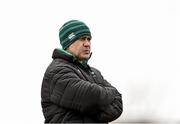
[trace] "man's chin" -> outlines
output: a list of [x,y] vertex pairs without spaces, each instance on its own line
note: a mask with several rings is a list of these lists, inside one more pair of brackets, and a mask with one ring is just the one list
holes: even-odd
[[82,60],[88,60],[90,56],[91,55],[85,55],[80,58]]

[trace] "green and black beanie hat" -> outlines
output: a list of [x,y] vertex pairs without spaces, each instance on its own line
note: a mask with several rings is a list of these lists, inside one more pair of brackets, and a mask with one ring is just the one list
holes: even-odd
[[88,35],[91,36],[91,34],[90,30],[87,25],[83,22],[78,20],[73,20],[66,22],[59,30],[59,34],[60,44],[61,44],[63,49],[66,49],[74,42],[79,38],[84,35]]

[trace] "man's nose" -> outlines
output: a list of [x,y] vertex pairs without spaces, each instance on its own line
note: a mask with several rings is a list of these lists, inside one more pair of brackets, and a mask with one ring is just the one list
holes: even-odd
[[86,38],[84,42],[84,46],[90,46],[91,42],[90,44],[90,41]]

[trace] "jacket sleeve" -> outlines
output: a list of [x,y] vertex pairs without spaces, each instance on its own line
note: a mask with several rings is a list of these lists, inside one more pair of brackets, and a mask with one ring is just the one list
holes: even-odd
[[116,93],[116,91],[111,88],[105,88],[99,85],[80,79],[77,75],[72,69],[68,67],[63,67],[65,68],[61,68],[57,74],[53,77],[57,77],[54,79],[53,79],[51,83],[55,84],[51,93],[50,96],[51,101],[60,106],[63,107],[76,110],[82,112],[84,112],[95,109],[98,107],[103,106],[105,106],[111,103],[113,100]]
[[115,87],[114,87],[106,80],[104,78],[98,70],[95,70],[96,72],[99,76],[98,79],[99,77],[99,81],[98,83],[105,88],[111,89],[115,89],[115,93],[116,92],[113,97],[114,98],[112,102],[110,104],[102,106],[101,105],[99,109],[101,110],[94,116],[100,123],[110,122],[115,120],[116,119],[122,114],[123,110],[123,106],[122,97],[121,95]]
[[110,122],[115,120],[122,114],[123,110],[123,106],[121,94],[118,94],[112,102],[112,103],[106,106],[102,106],[100,109],[102,110],[97,114],[97,120],[102,123],[106,122]]

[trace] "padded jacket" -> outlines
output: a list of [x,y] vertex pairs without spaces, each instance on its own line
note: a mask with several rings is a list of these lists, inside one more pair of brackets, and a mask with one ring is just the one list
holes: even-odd
[[42,84],[41,93],[41,102],[44,118],[45,116],[45,123],[107,123],[112,121],[118,118],[121,114],[123,110],[122,100],[121,95],[116,88],[106,81],[98,70],[86,64],[86,65],[82,64],[74,57],[65,53],[64,51],[59,49],[55,49],[52,56],[53,60],[45,72]]

